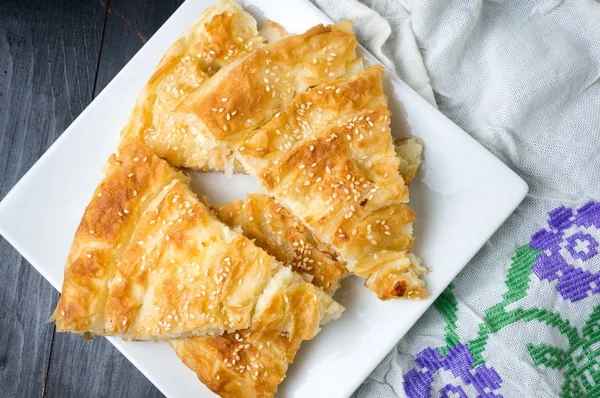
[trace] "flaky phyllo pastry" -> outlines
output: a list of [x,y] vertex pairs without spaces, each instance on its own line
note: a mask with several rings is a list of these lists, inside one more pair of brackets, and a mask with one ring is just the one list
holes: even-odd
[[[176,166],[187,167],[199,170],[208,169],[233,171],[235,163],[226,163],[227,159],[218,152],[209,150],[202,137],[190,133],[184,124],[174,119],[172,112],[189,94],[207,82],[218,70],[263,45],[265,39],[258,33],[256,20],[232,0],[224,0],[206,10],[198,21],[186,31],[166,52],[152,76],[140,94],[132,114],[122,133],[123,139],[133,139],[142,141],[156,154]],[[269,36],[274,36],[271,30]]]
[[[193,129],[208,137],[237,158],[249,174],[259,179],[267,192],[306,224],[319,240],[335,249],[342,257],[350,271],[366,279],[366,285],[383,299],[402,297],[421,298],[427,295],[422,277],[427,271],[411,253],[413,212],[408,205],[408,188],[398,170],[402,166],[395,152],[389,125],[390,114],[382,86],[383,68],[374,66],[355,75],[325,82],[297,95],[257,128],[250,130],[221,115],[237,114],[235,105],[251,94],[240,87],[236,90],[224,91],[221,86],[212,93],[208,84],[202,89],[203,95],[190,95],[178,108]],[[212,112],[211,102],[195,102],[198,96],[205,99],[218,94],[228,101],[222,101],[223,112]],[[262,49],[254,53],[268,56]]]
[[[292,327],[287,334],[271,331],[266,332],[247,330],[216,336],[204,336],[187,339],[171,340],[171,344],[182,361],[196,373],[201,381],[222,397],[269,397],[274,395],[278,386],[284,378],[289,364],[293,361],[302,341],[311,339],[319,329],[319,319],[314,316],[317,312],[314,308],[315,302],[307,298],[292,315]],[[243,201],[235,201],[217,208],[217,215],[230,226],[241,228],[245,235],[280,261],[291,265],[294,270],[311,275],[313,283],[332,293],[338,287],[340,279],[346,274],[345,267],[317,241],[301,222],[267,195],[253,194]]]
[[312,275],[312,283],[333,294],[339,286],[339,282],[347,273],[345,266],[330,249],[315,238],[305,225],[271,197],[263,194],[252,194],[242,201],[234,201],[216,208],[219,218],[232,227],[240,227],[245,235],[254,241],[256,245],[262,248],[280,261],[291,266],[295,271]]
[[251,240],[227,227],[189,190],[185,177],[151,152],[142,144],[132,141],[123,142],[118,156],[111,157],[103,180],[86,210],[76,234],[66,268],[62,294],[54,314],[57,330],[94,335],[117,335],[128,339],[149,340],[175,338],[247,329],[291,332],[302,303],[310,301],[312,311],[307,315],[321,323],[338,316],[342,309],[331,297],[253,244]]
[[357,59],[355,51],[357,44],[349,22],[327,26],[319,25],[300,35],[289,36],[268,44],[223,68],[206,83],[196,89],[182,101],[173,117],[185,127],[206,150],[221,155],[212,155],[231,159],[229,147],[225,143],[233,140],[253,131],[269,120],[276,112],[290,103],[296,95],[310,87],[330,79],[345,75],[361,68],[361,61]]

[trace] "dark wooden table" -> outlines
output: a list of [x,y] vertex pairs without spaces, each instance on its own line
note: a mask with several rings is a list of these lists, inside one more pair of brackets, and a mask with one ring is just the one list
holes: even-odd
[[[181,0],[0,0],[0,200],[14,185],[180,4]],[[46,323],[58,299],[58,292],[6,242],[0,238],[0,397],[157,397],[163,395],[109,343],[101,337],[90,342],[68,334],[56,334],[52,323]]]

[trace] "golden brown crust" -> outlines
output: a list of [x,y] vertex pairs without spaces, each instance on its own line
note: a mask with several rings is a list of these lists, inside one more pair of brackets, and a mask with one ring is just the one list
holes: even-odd
[[242,201],[235,201],[216,208],[219,218],[232,227],[240,226],[246,237],[254,240],[255,244],[263,249],[280,261],[293,267],[296,272],[309,274],[313,277],[312,283],[332,294],[337,289],[339,282],[347,272],[344,264],[337,259],[337,254],[316,239],[301,221],[290,213],[287,209],[280,205],[271,196],[260,194],[252,194]]
[[[293,360],[302,341],[312,339],[319,329],[319,323],[327,310],[318,307],[310,290],[303,284],[297,284],[271,301],[262,322],[268,324],[268,329],[288,329],[286,334],[270,331],[259,331],[244,330],[216,336],[204,336],[170,341],[177,354],[187,366],[195,372],[200,380],[214,392],[223,397],[272,397],[285,376],[288,366]],[[294,270],[310,274],[314,284],[332,292],[346,271],[344,265],[332,257],[302,224],[285,209],[277,204],[274,199],[265,195],[251,194],[245,201],[236,201],[216,208],[219,218],[232,227],[241,227],[245,235],[280,261],[293,266]],[[292,322],[285,318],[293,307],[302,311],[291,312]]]
[[237,4],[230,0],[223,0],[204,12],[198,22],[188,29],[167,51],[161,60],[156,70],[138,97],[136,105],[128,123],[122,131],[123,138],[140,140],[156,154],[177,166],[194,168],[198,170],[241,170],[239,163],[231,161],[222,156],[221,152],[207,147],[201,137],[197,137],[189,132],[183,123],[173,118],[172,112],[188,94],[203,84],[220,68],[245,55],[254,49],[261,46],[264,40],[257,32],[256,21]]
[[300,345],[300,340],[273,332],[253,332],[249,330],[239,332],[211,337],[200,337],[178,340],[171,340],[170,343],[181,360],[196,373],[199,379],[211,390],[223,398],[252,398],[273,397],[279,384],[284,380],[288,365],[292,362]]
[[[278,386],[284,378],[289,364],[293,361],[302,341],[312,339],[318,330],[320,313],[312,293],[301,284],[297,284],[291,293],[277,301],[273,301],[274,307],[292,307],[302,309],[294,313],[288,333],[282,334],[271,331],[245,330],[226,334],[222,336],[202,337],[170,341],[177,354],[188,367],[195,371],[201,381],[222,397],[270,397],[274,396]],[[274,316],[286,312],[285,308],[274,308],[270,313]]]
[[108,292],[108,282],[112,279],[123,252],[138,222],[149,203],[160,192],[161,188],[174,180],[185,181],[185,177],[154,156],[147,148],[131,142],[125,142],[121,147],[119,156],[111,155],[106,168],[105,177],[98,187],[85,211],[76,233],[66,266],[62,294],[58,302],[54,315],[57,331],[69,331],[75,333],[85,333],[102,334],[104,329],[104,309]]
[[[414,217],[408,205],[408,188],[399,172],[402,163],[395,153],[390,130],[390,117],[381,83],[383,68],[375,66],[349,78],[343,78],[311,89],[300,95],[257,131],[247,134],[237,145],[239,157],[249,173],[259,178],[269,193],[310,227],[314,235],[340,253],[349,270],[367,280],[367,286],[376,292],[381,299],[401,297],[420,298],[428,295],[420,277],[426,272],[414,257],[407,255],[412,242],[411,227]],[[389,252],[397,253],[393,261],[384,260]],[[376,228],[375,222],[381,223],[382,228]]]
[[[183,101],[178,109],[182,117],[186,119],[191,130],[209,139],[212,144],[217,145],[224,141],[235,142],[243,135],[254,130],[290,101],[297,93],[325,80],[345,75],[349,69],[357,62],[355,51],[357,44],[349,22],[328,26],[318,25],[303,34],[292,36],[270,43],[222,69],[206,84],[196,90]],[[226,152],[227,148],[221,146]]]
[[[312,325],[315,318],[325,322],[332,313],[336,314],[342,310],[329,296],[277,261],[242,235],[234,232],[221,222],[189,190],[185,177],[153,154],[142,144],[135,141],[125,141],[117,158],[112,156],[107,174],[85,214],[73,246],[73,251],[65,272],[64,293],[55,312],[58,330],[101,335],[118,335],[128,339],[153,340],[244,329],[289,331],[299,313],[305,314],[304,322]],[[311,294],[317,309],[313,313],[303,312],[299,308],[281,304]]]
[[[111,286],[106,308],[106,329],[109,334],[126,335],[141,339],[144,335],[175,336],[191,334],[198,329],[208,329],[219,335],[225,329],[235,330],[249,327],[257,298],[280,266],[264,252],[256,250],[247,239],[232,232],[216,220],[206,207],[198,201],[183,184],[175,184],[165,188],[165,192],[151,206],[145,216],[138,224]],[[251,278],[244,281],[250,289],[237,284],[245,278]]]

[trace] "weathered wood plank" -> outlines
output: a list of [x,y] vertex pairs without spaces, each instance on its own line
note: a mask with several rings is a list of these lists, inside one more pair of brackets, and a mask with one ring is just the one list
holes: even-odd
[[[50,3],[42,0],[18,1],[3,0],[0,5],[0,199],[4,196],[91,100],[95,77],[104,17],[104,11],[91,0],[57,0]],[[58,294],[5,240],[0,239],[0,397],[43,396],[53,334],[53,325],[45,323],[52,311]]]
[[[80,337],[61,334],[56,334],[54,342],[47,385],[48,397],[77,397],[82,396],[105,397],[162,397],[161,393],[111,345],[104,339],[98,338],[91,342],[85,341]],[[131,2],[124,0],[109,0],[108,5],[108,12],[99,65],[96,87],[96,94],[100,92],[177,8],[183,1],[158,1],[142,0]]]

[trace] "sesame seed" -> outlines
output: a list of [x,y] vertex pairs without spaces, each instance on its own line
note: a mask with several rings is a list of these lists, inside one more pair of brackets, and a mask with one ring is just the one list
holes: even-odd
[[224,97],[220,100],[224,103],[228,101],[228,98]]

